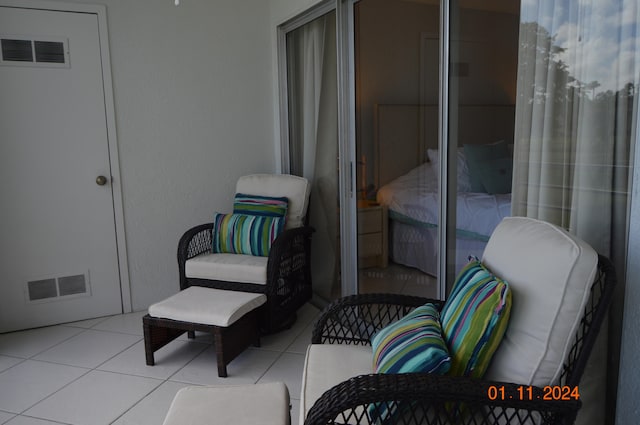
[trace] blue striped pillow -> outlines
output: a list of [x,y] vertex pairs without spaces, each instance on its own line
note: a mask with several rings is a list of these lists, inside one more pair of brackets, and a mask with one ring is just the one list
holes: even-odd
[[274,217],[240,214],[227,214],[215,213],[214,218],[213,226],[212,249],[213,253],[226,253],[243,254],[257,256],[268,256],[272,243],[282,231],[284,227],[285,217]]
[[[380,330],[372,339],[373,357],[373,365],[376,373],[413,373],[417,372],[441,374],[445,374],[449,369],[451,360],[446,344],[443,339],[438,310],[433,304],[428,303],[415,309],[404,317]],[[373,423],[382,422],[395,416],[397,412],[402,411],[405,405],[394,402],[385,402],[370,404],[368,408],[369,417]]]
[[503,338],[509,319],[512,301],[512,294],[507,282],[496,277],[475,258],[467,264],[458,275],[452,291],[441,311],[441,323],[444,334],[452,359],[449,375],[475,377],[479,378],[483,376],[495,351]]
[[429,303],[415,309],[404,317],[380,330],[372,339],[374,369],[376,373],[394,373],[429,372],[443,374],[448,371],[450,364],[450,358],[446,344],[443,340],[438,311],[434,305]]
[[241,214],[256,215],[274,217],[286,217],[288,206],[288,198],[284,197],[274,197],[236,193],[234,201],[234,207],[233,212],[237,214]]

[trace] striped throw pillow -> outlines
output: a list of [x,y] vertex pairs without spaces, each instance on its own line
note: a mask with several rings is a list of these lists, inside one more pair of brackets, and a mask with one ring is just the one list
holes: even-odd
[[237,214],[243,214],[276,217],[286,217],[288,206],[288,198],[284,197],[273,197],[236,193],[234,201],[234,207],[233,212]]
[[502,339],[508,324],[512,301],[512,296],[508,283],[496,277],[475,258],[462,269],[457,278],[452,291],[441,311],[441,322],[445,339],[452,359],[449,375],[466,376],[481,378],[484,374],[494,353]]
[[450,356],[443,338],[438,311],[434,305],[429,303],[415,309],[404,317],[380,330],[372,339],[373,359],[373,365],[376,373],[394,373],[427,372],[442,374],[446,373],[450,365]]
[[[443,339],[438,310],[433,304],[429,303],[415,309],[404,317],[380,330],[372,339],[373,359],[373,365],[376,373],[413,373],[418,372],[444,374],[450,369],[450,358],[446,344]],[[404,411],[408,404],[393,402],[371,403],[367,409],[371,423],[383,423]]]
[[213,253],[226,253],[243,254],[257,256],[268,256],[272,243],[283,230],[285,221],[284,217],[274,217],[239,214],[227,214],[215,213],[213,225],[212,249]]

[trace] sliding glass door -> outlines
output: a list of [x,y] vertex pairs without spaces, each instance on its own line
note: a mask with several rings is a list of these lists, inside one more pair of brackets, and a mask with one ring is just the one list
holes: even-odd
[[437,230],[438,188],[434,163],[429,160],[428,153],[438,150],[438,112],[440,8],[438,2],[419,2],[376,0],[361,0],[354,5],[355,125],[357,211],[358,291],[362,293],[388,292],[437,297],[438,236]]
[[[513,179],[512,210],[514,214],[537,218],[557,224],[585,240],[601,254],[610,257],[616,266],[619,282],[607,328],[601,333],[598,347],[592,357],[592,373],[587,376],[591,383],[580,393],[584,405],[591,407],[581,412],[578,423],[613,423],[624,294],[629,230],[633,153],[636,146],[640,68],[640,41],[638,37],[640,10],[637,1],[618,0],[595,1],[540,0],[532,2],[523,2],[520,25]],[[602,397],[602,388],[607,390],[607,397]]]
[[340,295],[340,266],[341,262],[339,210],[337,111],[336,13],[331,4],[326,3],[281,27],[281,65],[283,96],[282,120],[283,132],[283,168],[285,172],[306,177],[311,183],[309,214],[310,224],[315,230],[312,240],[312,252],[316,253],[311,259],[313,288],[317,296],[324,300],[330,300]]

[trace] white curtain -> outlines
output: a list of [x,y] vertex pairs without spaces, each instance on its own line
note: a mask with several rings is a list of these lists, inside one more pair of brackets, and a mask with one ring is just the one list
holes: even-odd
[[[640,75],[640,37],[638,23],[640,16],[639,0],[533,0],[522,3],[521,17],[512,208],[512,214],[538,218],[560,225],[588,242],[600,253],[610,257],[617,266],[621,279],[626,257],[626,241],[631,170],[636,134],[636,119],[638,111],[638,79]],[[618,294],[619,308],[614,308],[609,332],[605,329],[592,360],[602,364],[592,368],[601,376],[589,372],[584,376],[589,385],[581,386],[581,390],[595,389],[595,395],[582,392],[584,405],[578,423],[605,424],[605,416],[603,390],[606,386],[602,374],[609,370],[616,374],[623,295]],[[607,335],[610,340],[610,357],[605,356]],[[615,384],[610,381],[608,389],[615,394]]]
[[327,300],[332,298],[332,293],[339,289],[338,207],[337,78],[337,62],[335,31],[335,12],[331,12],[289,33],[287,39],[290,139],[290,169],[292,174],[301,175],[309,179],[312,184],[310,207],[310,223],[316,230],[312,239],[312,278],[314,290],[318,295]]

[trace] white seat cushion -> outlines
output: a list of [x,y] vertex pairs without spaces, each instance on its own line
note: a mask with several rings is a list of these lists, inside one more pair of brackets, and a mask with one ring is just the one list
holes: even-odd
[[494,356],[486,375],[486,379],[542,386],[556,383],[562,370],[562,365],[574,340],[575,334],[588,299],[597,268],[597,253],[583,241],[560,228],[542,221],[520,217],[510,217],[503,220],[496,228],[486,246],[482,261],[494,274],[509,282],[513,295],[513,301],[509,323],[505,336]]
[[251,425],[259,424],[268,425],[289,425],[289,395],[286,385],[280,382],[262,384],[227,386],[191,386],[180,389],[175,396],[164,421],[162,425],[215,425],[220,424]]
[[372,361],[373,357],[371,346],[328,344],[310,344],[307,349],[303,373],[300,403],[300,424],[303,424],[306,415],[317,399],[327,390],[345,380],[359,375],[373,373]]
[[255,256],[239,254],[220,253],[212,254],[210,253],[197,256],[186,261],[185,266],[185,275],[189,278],[196,278],[214,280],[229,281],[265,285],[267,276],[267,267],[268,257]]
[[278,197],[288,197],[288,205],[286,225],[287,229],[299,227],[304,224],[304,219],[306,215],[310,190],[310,185],[307,179],[302,177],[284,174],[254,174],[241,177],[237,182],[236,189],[236,193],[265,196]]
[[149,315],[153,317],[182,321],[186,322],[226,327],[232,324],[243,316],[266,302],[266,296],[261,294],[215,289],[195,286],[191,286],[164,300],[149,307]]

